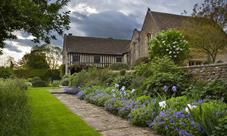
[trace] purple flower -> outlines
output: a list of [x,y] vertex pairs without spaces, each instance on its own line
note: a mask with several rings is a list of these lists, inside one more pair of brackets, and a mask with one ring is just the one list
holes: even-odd
[[174,84],[174,86],[172,86],[172,90],[174,93],[177,92],[177,88]]
[[163,88],[163,91],[166,92],[168,91],[168,86],[166,84]]
[[162,110],[160,113],[161,118],[162,117],[166,116],[165,115],[165,114]]

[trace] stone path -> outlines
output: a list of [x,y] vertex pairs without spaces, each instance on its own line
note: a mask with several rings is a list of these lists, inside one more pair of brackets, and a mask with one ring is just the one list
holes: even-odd
[[59,93],[53,93],[54,97],[55,96],[61,101],[74,113],[78,115],[84,120],[98,131],[104,136],[158,136],[152,132],[147,128],[142,128],[131,125],[128,121],[121,118],[113,115],[109,113],[102,108],[88,103],[85,101],[80,100],[76,97],[72,95],[62,94],[57,91]]

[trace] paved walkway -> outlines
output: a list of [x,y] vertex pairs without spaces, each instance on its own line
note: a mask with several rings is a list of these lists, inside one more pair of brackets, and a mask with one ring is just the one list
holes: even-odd
[[131,125],[128,121],[121,118],[113,115],[109,113],[102,108],[88,103],[85,101],[80,100],[76,97],[72,95],[63,94],[59,93],[54,93],[53,95],[55,96],[61,101],[74,113],[78,115],[84,120],[98,131],[104,136],[156,136],[155,134],[151,132],[148,128],[142,128]]

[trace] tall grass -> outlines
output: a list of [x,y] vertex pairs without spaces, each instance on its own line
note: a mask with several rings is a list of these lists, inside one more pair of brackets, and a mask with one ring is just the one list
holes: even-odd
[[0,136],[28,136],[29,134],[29,124],[30,112],[29,107],[27,102],[27,98],[25,90],[26,90],[26,86],[22,80],[18,80],[16,79],[14,80],[10,79],[6,80],[0,79]]

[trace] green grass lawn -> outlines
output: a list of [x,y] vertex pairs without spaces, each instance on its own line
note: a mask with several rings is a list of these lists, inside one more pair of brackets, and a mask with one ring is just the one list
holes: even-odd
[[81,121],[80,117],[74,114],[67,108],[56,98],[53,96],[48,92],[48,88],[30,88],[28,91],[29,103],[31,107],[32,113],[32,119],[30,127],[31,127],[31,136],[98,136],[100,135],[95,129],[91,127],[82,120]]

